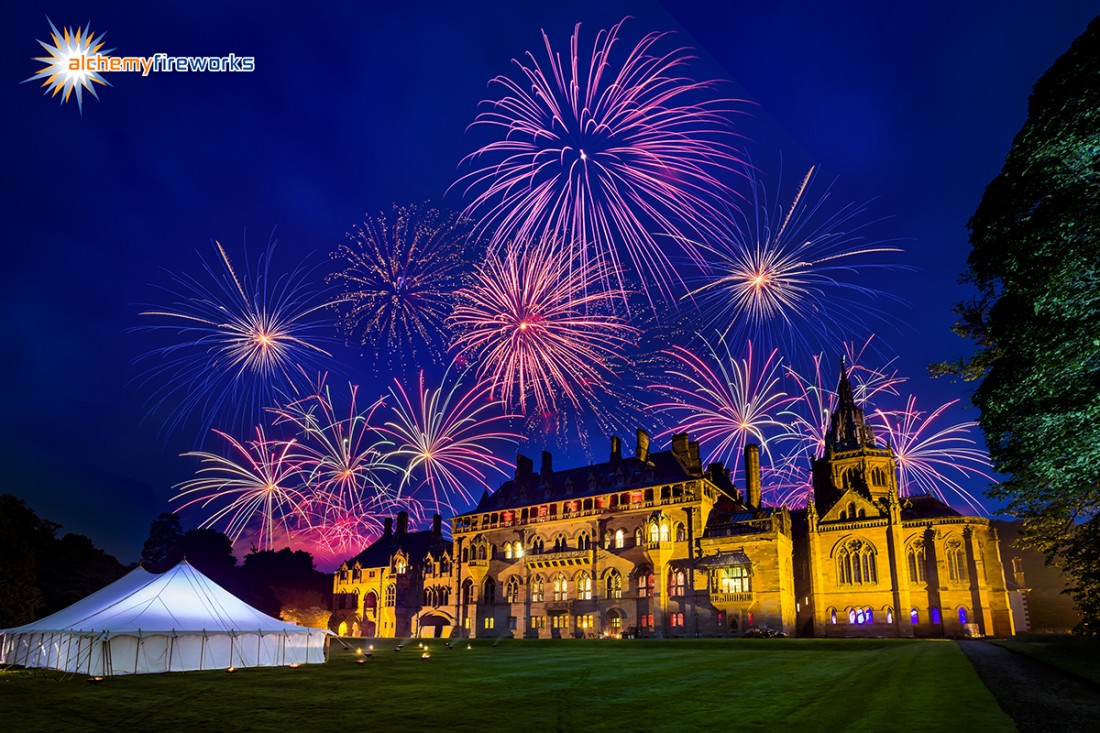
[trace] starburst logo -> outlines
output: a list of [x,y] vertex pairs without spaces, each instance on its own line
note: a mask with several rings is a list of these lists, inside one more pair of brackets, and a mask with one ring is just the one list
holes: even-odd
[[102,50],[104,33],[96,37],[90,30],[90,22],[82,29],[78,26],[75,31],[68,26],[60,33],[49,18],[53,45],[37,40],[49,55],[33,59],[45,63],[45,67],[24,82],[43,79],[42,86],[47,88],[44,93],[53,97],[63,92],[61,103],[68,103],[74,91],[82,115],[83,91],[87,90],[98,99],[94,84],[110,85],[97,70],[89,68],[84,59],[108,53],[115,49]]

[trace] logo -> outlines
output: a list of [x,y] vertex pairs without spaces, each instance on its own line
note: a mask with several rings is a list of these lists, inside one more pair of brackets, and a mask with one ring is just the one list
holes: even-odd
[[81,115],[84,90],[99,100],[95,85],[112,86],[104,77],[103,73],[140,73],[143,78],[153,73],[186,73],[251,72],[255,70],[255,58],[231,53],[225,56],[176,56],[161,52],[148,56],[112,56],[113,49],[104,50],[103,34],[95,35],[90,28],[90,21],[83,29],[67,27],[61,33],[47,17],[50,26],[52,45],[41,40],[37,41],[49,55],[33,58],[46,66],[23,82],[42,80],[41,86],[46,88],[44,94],[54,97],[62,93],[61,104],[68,103],[74,93]]

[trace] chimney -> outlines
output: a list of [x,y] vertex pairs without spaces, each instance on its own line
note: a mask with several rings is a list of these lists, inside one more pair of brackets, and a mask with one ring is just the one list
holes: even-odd
[[745,464],[744,462],[747,500],[750,506],[757,508],[761,506],[761,476],[759,454],[759,446],[753,443],[748,443],[744,450]]
[[431,538],[432,543],[438,543],[442,542],[442,518],[440,514],[437,513],[433,515],[432,521]]
[[644,430],[640,428],[636,432],[636,440],[635,457],[644,463],[648,460],[650,439],[648,433]]
[[533,472],[533,460],[521,454],[517,453],[516,462],[515,474],[514,478],[518,480],[524,478],[531,476]]
[[542,451],[542,461],[540,473],[543,478],[549,477],[553,473],[552,462],[552,454],[548,451]]
[[696,441],[690,441],[688,445],[689,465],[690,472],[695,475],[700,475],[702,471],[702,465],[699,450],[699,443]]
[[688,444],[689,442],[687,433],[679,433],[672,436],[672,451],[674,455],[681,463],[686,465],[688,461]]
[[393,533],[393,517],[386,517],[384,520],[384,531],[383,536],[386,538],[391,538]]
[[397,513],[396,535],[399,537],[403,536],[407,533],[408,527],[408,513],[405,511],[401,511]]
[[618,464],[621,460],[621,440],[618,436],[612,435],[611,438],[611,446],[610,463],[614,466]]

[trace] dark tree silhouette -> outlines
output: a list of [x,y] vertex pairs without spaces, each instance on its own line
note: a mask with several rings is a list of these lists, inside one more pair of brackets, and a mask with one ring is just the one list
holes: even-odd
[[171,569],[183,559],[184,553],[183,534],[179,518],[175,513],[161,513],[152,524],[149,536],[144,544],[141,557],[141,566],[149,572],[161,573]]
[[1025,520],[1024,543],[1041,550],[1071,578],[1070,592],[1083,618],[1078,631],[1100,634],[1100,304],[1100,21],[1098,17],[1033,87],[1026,124],[1015,139],[1001,174],[990,183],[969,225],[972,250],[964,279],[977,287],[977,298],[958,305],[956,332],[974,340],[977,349],[970,358],[932,368],[982,381],[973,396],[995,469],[1009,478],[989,492],[992,497],[1009,500],[1009,511]]

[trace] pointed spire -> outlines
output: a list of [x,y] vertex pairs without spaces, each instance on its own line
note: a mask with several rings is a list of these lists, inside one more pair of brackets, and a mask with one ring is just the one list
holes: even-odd
[[825,441],[827,447],[840,451],[854,450],[864,446],[875,447],[874,433],[871,426],[865,422],[863,411],[856,403],[853,390],[848,377],[848,370],[844,357],[841,356],[840,373],[837,389],[837,405],[832,415]]
[[855,407],[855,403],[854,394],[848,377],[845,357],[841,355],[840,366],[840,375],[837,389],[838,403],[838,409],[844,407]]

